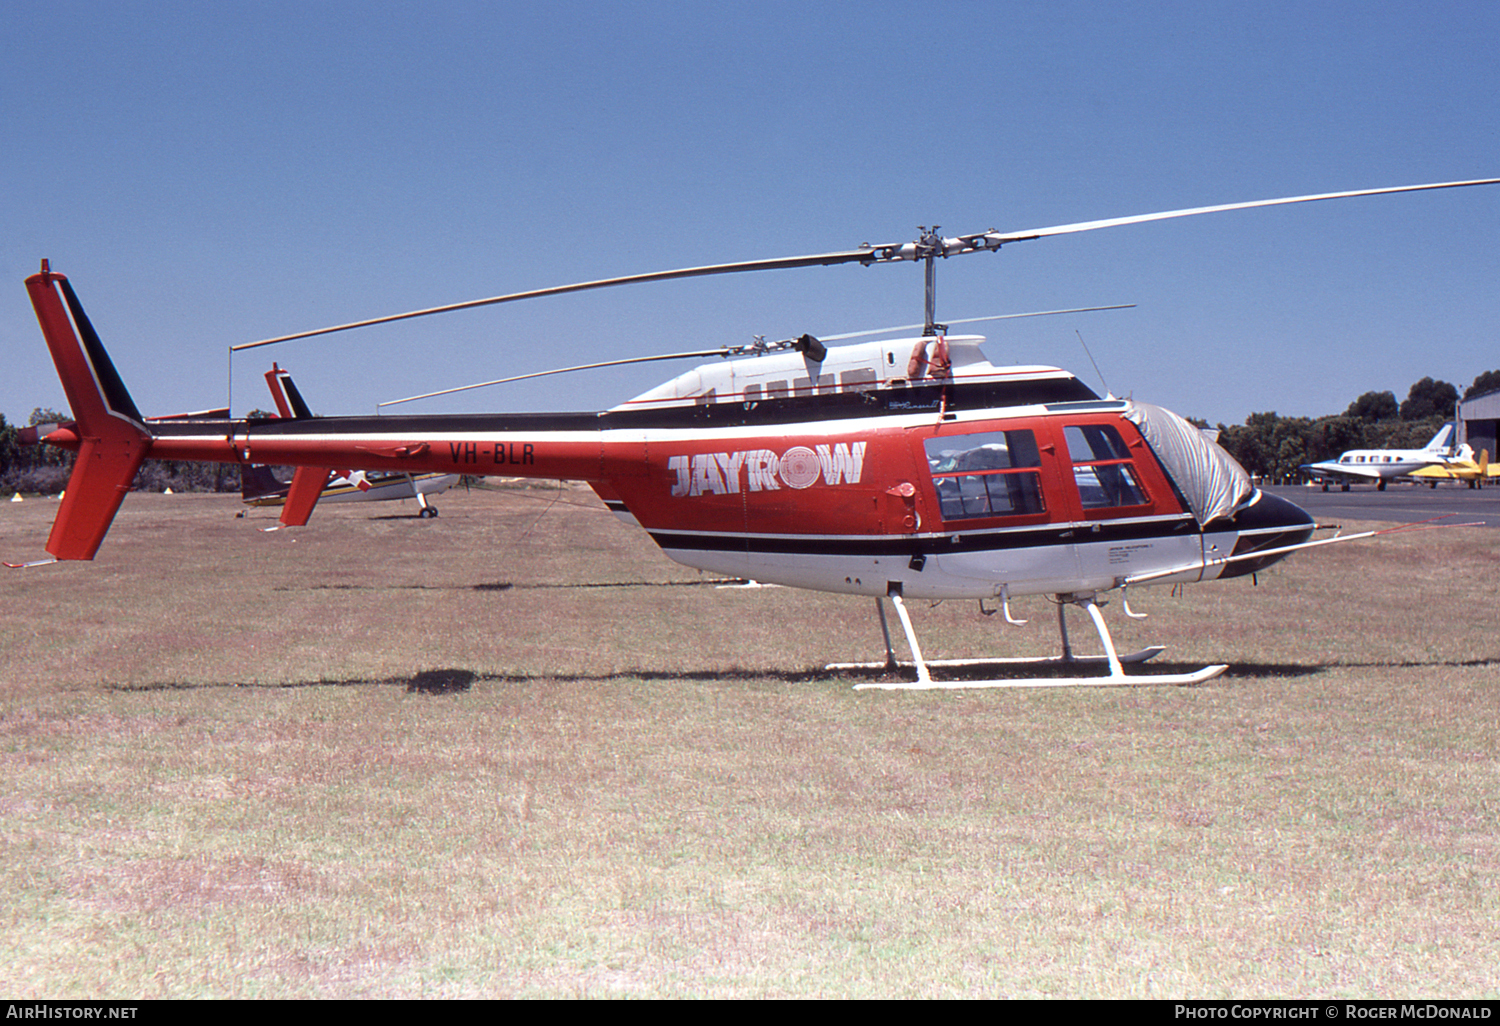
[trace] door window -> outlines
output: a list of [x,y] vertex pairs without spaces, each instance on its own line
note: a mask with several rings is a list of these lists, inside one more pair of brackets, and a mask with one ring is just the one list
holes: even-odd
[[926,456],[937,494],[941,516],[945,521],[1027,515],[1045,512],[1039,477],[1040,457],[1034,434],[1027,429],[935,437],[924,440]]

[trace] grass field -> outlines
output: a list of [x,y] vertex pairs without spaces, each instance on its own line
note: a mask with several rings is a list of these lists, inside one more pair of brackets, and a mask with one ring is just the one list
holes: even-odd
[[[1467,529],[1402,535],[1301,554],[1258,578],[1134,595],[1143,623],[1106,610],[1121,648],[1161,641],[1174,668],[1228,661],[1228,675],[1197,688],[858,694],[823,663],[882,654],[871,601],[774,589],[723,590],[665,559],[642,533],[618,525],[586,490],[449,493],[437,521],[418,521],[407,504],[321,508],[306,529],[262,534],[231,497],[131,495],[97,559],[0,575],[0,993],[7,997],[596,996],[1496,997],[1500,992],[1500,639],[1493,628],[1500,580],[1500,533]],[[1056,644],[1051,605],[1017,602],[1031,626],[1011,629],[962,602],[912,610],[929,656],[1049,654]],[[39,556],[56,500],[0,503],[0,556]]]

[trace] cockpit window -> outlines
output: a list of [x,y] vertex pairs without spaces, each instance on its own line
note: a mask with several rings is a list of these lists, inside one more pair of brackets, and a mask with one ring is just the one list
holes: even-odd
[[1039,479],[1040,456],[1033,431],[1021,430],[935,437],[924,441],[927,460],[938,496],[941,515],[946,520],[1027,515],[1045,511]]
[[1106,425],[1069,425],[1064,430],[1082,505],[1084,510],[1145,505],[1147,500],[1140,486],[1130,458],[1130,453],[1116,428]]

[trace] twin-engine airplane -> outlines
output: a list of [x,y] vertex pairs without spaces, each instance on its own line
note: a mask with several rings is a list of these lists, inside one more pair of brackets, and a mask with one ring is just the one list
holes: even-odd
[[1322,491],[1327,491],[1331,480],[1339,480],[1343,491],[1349,490],[1351,480],[1376,483],[1378,490],[1385,491],[1388,480],[1399,477],[1413,475],[1424,468],[1443,465],[1453,461],[1472,461],[1473,451],[1466,445],[1455,446],[1456,424],[1451,422],[1443,425],[1423,449],[1389,449],[1351,450],[1343,453],[1338,459],[1299,466],[1314,481],[1321,481]]
[[[782,585],[874,597],[884,630],[887,597],[898,613],[913,657],[917,682],[859,686],[906,687],[1199,683],[1225,671],[1223,664],[1184,674],[1126,675],[1122,664],[1152,657],[1160,648],[1119,656],[1101,614],[1099,595],[1141,584],[1199,582],[1251,574],[1298,549],[1337,540],[1310,541],[1315,522],[1298,506],[1258,490],[1231,456],[1182,418],[1159,407],[1097,395],[1070,373],[1048,366],[995,366],[983,355],[979,336],[951,335],[934,319],[934,260],[1043,237],[1211,212],[1377,194],[1500,183],[1491,179],[1264,200],[1025,230],[945,238],[925,229],[917,241],[807,256],[688,268],[517,293],[237,346],[243,348],[438,312],[613,285],[752,270],[922,260],[927,274],[926,324],[920,337],[828,347],[814,337],[694,354],[742,357],[699,367],[617,407],[598,413],[391,416],[148,421],[140,415],[66,278],[46,266],[25,282],[76,419],[42,439],[79,454],[46,549],[56,559],[92,559],[144,458],[566,479],[588,482],[616,515],[645,529],[670,557],[691,567]],[[1100,636],[1108,672],[1102,676],[938,683],[921,653],[904,598],[995,600],[1010,621],[1009,600],[1022,595],[1055,595],[1064,652],[1050,663],[1075,663],[1062,610],[1071,603],[1086,610]],[[886,629],[886,666],[897,666]]]

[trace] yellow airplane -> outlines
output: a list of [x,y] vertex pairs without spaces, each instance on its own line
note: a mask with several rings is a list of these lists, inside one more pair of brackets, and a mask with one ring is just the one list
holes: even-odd
[[1486,479],[1491,481],[1500,476],[1500,466],[1490,466],[1488,449],[1483,449],[1477,462],[1472,459],[1461,459],[1428,466],[1412,471],[1410,476],[1426,480],[1435,489],[1439,480],[1465,480],[1471,489],[1482,488]]

